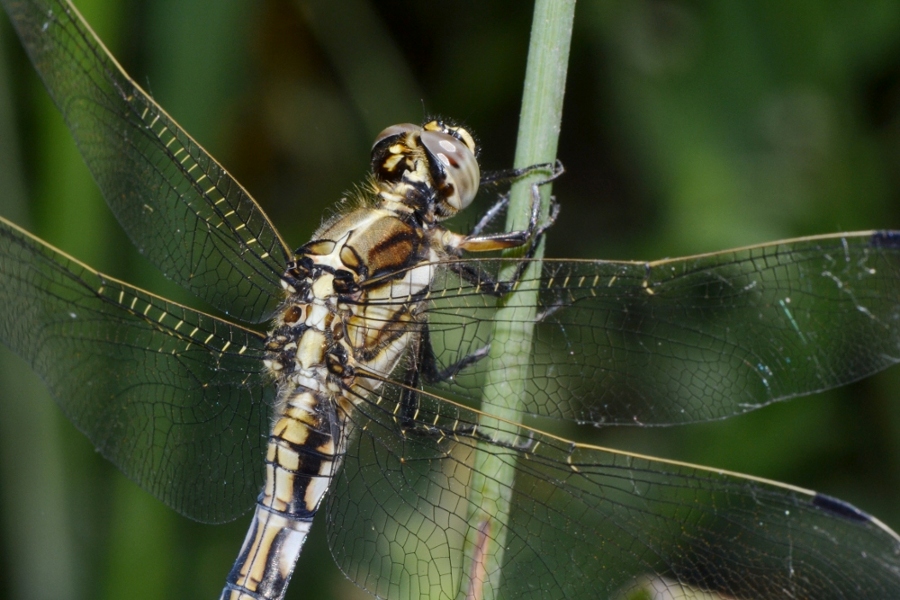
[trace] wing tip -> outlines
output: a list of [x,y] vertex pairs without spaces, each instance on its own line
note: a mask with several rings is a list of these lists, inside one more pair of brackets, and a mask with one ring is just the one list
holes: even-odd
[[900,249],[900,231],[891,231],[885,230],[876,232],[871,236],[870,243],[872,246],[877,248]]
[[812,501],[813,505],[834,515],[852,521],[862,523],[872,522],[873,519],[871,515],[840,499],[821,493],[816,493]]

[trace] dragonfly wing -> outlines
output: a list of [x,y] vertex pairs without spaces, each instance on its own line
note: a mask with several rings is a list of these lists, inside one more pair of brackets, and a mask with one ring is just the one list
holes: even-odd
[[289,252],[265,213],[233,177],[192,138],[125,73],[68,0],[2,1],[36,68],[65,119],[84,158],[112,211],[140,251],[170,278],[230,316],[247,322],[260,322],[271,315],[282,296],[280,280]]
[[[900,234],[865,232],[792,240],[698,256],[650,263],[544,260],[540,278],[519,285],[539,287],[536,318],[530,314],[508,321],[515,327],[535,327],[531,366],[525,374],[527,393],[522,406],[527,413],[599,424],[671,424],[713,420],[744,413],[775,401],[836,387],[865,377],[900,361]],[[496,299],[484,295],[485,281],[470,283],[449,269],[434,289],[426,320],[435,350],[444,367],[489,345]],[[477,360],[439,389],[478,400],[489,360]],[[467,261],[472,269],[494,274],[505,261]],[[511,371],[506,378],[524,376]]]
[[233,519],[251,507],[262,485],[264,452],[272,393],[262,374],[263,336],[209,315],[202,314],[107,277],[66,256],[8,222],[0,218],[0,302],[6,307],[0,314],[0,336],[3,342],[32,365],[72,422],[87,435],[102,454],[143,487],[182,514],[208,523]]
[[[876,520],[839,501],[797,488],[716,470],[577,444],[525,428],[512,437],[479,421],[477,413],[423,393],[417,400],[415,416],[404,413],[399,386],[387,385],[379,397],[359,404],[353,419],[358,430],[328,500],[328,533],[332,553],[346,575],[380,598],[458,598],[461,584],[472,597],[489,597],[468,586],[473,575],[484,578],[501,568],[500,586],[493,598],[630,598],[649,586],[679,598],[685,589],[714,591],[727,598],[900,598],[900,538]],[[484,491],[481,485],[496,485],[512,506],[506,522],[496,514],[470,524],[471,500]],[[515,471],[514,483],[506,483],[496,477],[497,466]],[[484,557],[503,548],[499,567]],[[463,551],[467,534],[476,541],[475,550]]]

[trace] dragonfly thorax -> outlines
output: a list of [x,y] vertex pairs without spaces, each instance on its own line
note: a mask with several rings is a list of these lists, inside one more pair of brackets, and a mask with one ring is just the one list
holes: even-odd
[[435,272],[435,266],[447,253],[445,231],[437,222],[468,206],[477,192],[480,175],[472,136],[464,129],[433,120],[423,126],[405,124],[388,127],[377,137],[372,150],[372,169],[378,201],[376,205],[364,206],[324,223],[309,242],[298,249],[282,279],[287,295],[267,340],[269,372],[290,389],[294,382],[323,391],[334,388],[335,378],[350,386],[355,365],[363,365],[387,377],[402,357],[415,330],[418,315]]
[[415,327],[415,320],[435,271],[434,263],[441,256],[431,243],[432,235],[419,225],[382,208],[362,208],[350,213],[316,234],[316,238],[301,248],[283,279],[287,295],[268,338],[267,348],[270,353],[270,369],[278,378],[302,372],[303,378],[329,376],[348,377],[353,372],[352,364],[361,364],[388,375],[402,355]]

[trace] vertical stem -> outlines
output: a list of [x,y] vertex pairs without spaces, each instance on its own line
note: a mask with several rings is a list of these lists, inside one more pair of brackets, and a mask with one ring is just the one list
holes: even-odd
[[[516,167],[553,162],[556,157],[575,4],[575,0],[536,0],[526,73],[515,163]],[[481,420],[482,431],[490,431],[497,442],[516,444],[517,427],[510,424],[518,422],[524,412],[526,385],[530,369],[533,320],[537,312],[538,290],[533,284],[540,271],[539,259],[528,267],[516,292],[503,299],[496,316],[489,359],[490,363],[483,394],[483,402],[495,418],[486,417]],[[509,452],[500,457],[480,447],[474,458],[470,495],[469,527],[464,548],[462,591],[466,599],[490,599],[500,591],[503,551],[507,544],[507,532],[514,481],[514,463]],[[512,188],[506,230],[520,230],[527,226],[532,203],[532,185],[547,173],[535,173],[516,183]],[[542,187],[542,219],[546,219],[549,211],[549,184]],[[513,265],[499,274],[500,279],[511,278]],[[544,253],[542,241],[534,258],[540,259]],[[520,256],[525,249],[515,249],[505,255]]]

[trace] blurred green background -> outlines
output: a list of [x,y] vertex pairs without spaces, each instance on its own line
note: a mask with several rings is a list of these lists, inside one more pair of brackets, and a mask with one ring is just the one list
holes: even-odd
[[[567,173],[553,188],[563,210],[549,237],[549,256],[649,259],[715,250],[791,236],[871,228],[900,228],[900,4],[893,0],[840,2],[585,0],[578,6],[560,148]],[[516,0],[484,0],[458,3],[272,0],[146,1],[82,0],[76,3],[130,73],[251,191],[294,247],[305,241],[330,205],[365,175],[371,138],[387,124],[439,115],[461,120],[479,136],[484,169],[508,168],[512,159],[532,6]],[[5,353],[0,373],[0,597],[37,599],[216,598],[241,542],[250,517],[222,526],[200,525],[181,517],[118,474],[62,416],[26,365]],[[843,498],[900,529],[900,368],[835,392],[792,401],[721,423],[648,431],[603,431],[602,443],[787,481]],[[128,281],[184,301],[184,297],[136,255],[104,204],[4,16],[0,21],[0,212],[80,259]],[[323,540],[324,521],[319,520],[289,589],[288,598],[366,597],[336,571]]]

